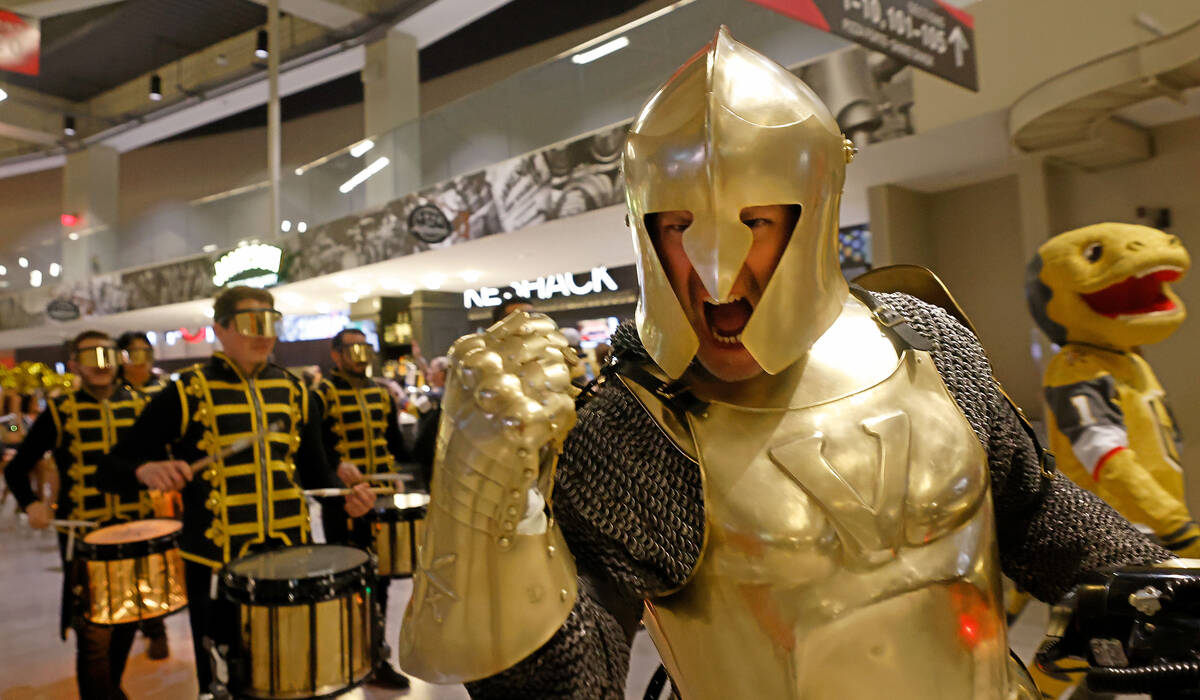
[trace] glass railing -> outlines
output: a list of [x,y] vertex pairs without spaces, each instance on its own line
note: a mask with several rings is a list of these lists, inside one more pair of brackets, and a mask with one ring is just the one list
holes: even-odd
[[[285,168],[280,187],[282,231],[270,231],[266,183],[258,183],[190,202],[166,203],[116,231],[102,231],[86,260],[71,260],[60,239],[25,248],[31,267],[43,271],[43,285],[54,283],[48,275],[50,263],[85,265],[91,274],[102,274],[235,247],[241,241],[287,239],[317,226],[342,219],[367,216],[403,196],[476,172],[492,165],[596,131],[598,135],[580,146],[594,162],[616,162],[622,141],[603,129],[629,121],[648,97],[673,71],[712,38],[718,26],[726,23],[736,38],[789,67],[847,46],[846,42],[744,0],[685,0],[548,62],[527,69],[468,96],[442,106],[388,132],[372,136],[309,164]],[[4,252],[0,260],[8,269],[7,291],[29,288],[28,269],[15,269],[16,252]],[[585,63],[578,62],[580,54],[615,42],[624,47]],[[546,172],[530,173],[529,177],[556,177],[554,157],[546,157]],[[508,173],[514,183],[526,174]]]

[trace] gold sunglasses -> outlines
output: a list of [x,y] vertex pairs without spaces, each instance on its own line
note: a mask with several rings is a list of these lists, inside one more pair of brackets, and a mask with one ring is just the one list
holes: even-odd
[[374,350],[372,346],[366,343],[353,343],[342,348],[343,355],[353,362],[359,363],[364,362],[371,362],[374,356]]
[[76,360],[81,366],[100,369],[115,367],[118,361],[117,352],[115,348],[108,346],[99,346],[76,351]]
[[282,320],[282,314],[274,309],[252,309],[235,312],[232,319],[235,330],[241,335],[272,338],[277,337],[276,324]]
[[137,348],[124,351],[125,363],[134,365],[149,364],[153,362],[154,358],[154,352],[152,348]]

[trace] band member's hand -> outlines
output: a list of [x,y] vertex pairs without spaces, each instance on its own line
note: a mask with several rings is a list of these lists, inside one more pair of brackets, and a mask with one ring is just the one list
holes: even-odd
[[44,529],[48,528],[53,517],[53,513],[49,505],[42,501],[35,501],[28,506],[25,510],[30,527],[37,529]]
[[351,487],[362,481],[363,477],[358,468],[354,464],[344,461],[338,464],[336,472],[338,477],[346,486]]
[[163,491],[180,491],[192,477],[191,467],[186,462],[179,460],[150,461],[137,468],[135,472],[137,479],[151,489]]
[[347,515],[353,518],[361,517],[371,510],[374,505],[375,499],[375,494],[370,490],[370,486],[365,483],[359,483],[352,487],[351,491],[345,498],[345,508]]

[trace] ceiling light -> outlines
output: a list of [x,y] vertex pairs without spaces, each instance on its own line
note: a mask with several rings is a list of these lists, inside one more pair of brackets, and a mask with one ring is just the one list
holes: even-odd
[[0,101],[7,99],[8,95],[8,93],[2,89],[0,89]]
[[7,274],[7,270],[6,266],[2,265],[0,265],[0,276],[3,276]]
[[299,221],[297,224],[297,230],[299,233],[303,233],[307,231],[307,223],[304,221]]
[[61,273],[61,267],[59,263],[55,262],[50,264],[48,270],[51,277],[58,277]]
[[64,117],[63,128],[64,134],[67,136],[76,136],[75,119],[71,114]]
[[352,157],[356,158],[360,157],[375,147],[374,140],[366,139],[354,145],[350,148],[349,153]]
[[350,304],[356,303],[360,298],[352,292],[347,292],[342,295],[343,300]]
[[163,98],[161,77],[157,74],[153,74],[150,79],[149,98],[152,101],[161,101]]
[[75,232],[72,232],[68,234],[68,236],[69,240],[73,241],[77,241],[80,237],[79,233]]
[[202,247],[202,252],[208,253],[215,252],[218,248],[218,246],[214,244],[207,244]]
[[30,273],[30,286],[37,288],[41,286],[42,282],[42,273],[38,270],[32,270]]
[[359,298],[365,297],[370,295],[372,291],[370,287],[362,286],[357,288],[353,291],[358,295]]
[[330,312],[330,306],[326,303],[322,302],[316,304],[315,308],[317,312],[322,314]]
[[387,166],[390,162],[387,157],[380,157],[361,171],[350,178],[339,187],[339,191],[344,194],[348,193],[364,181]]
[[571,59],[573,63],[580,65],[586,64],[593,61],[627,47],[630,43],[628,37],[622,36],[583,52],[573,55]]
[[285,219],[280,224],[281,231],[286,233],[290,231],[292,227],[292,221]]
[[203,312],[204,316],[210,319],[214,318],[215,310],[211,307],[206,307]]
[[256,47],[254,53],[255,56],[260,59],[265,59],[269,57],[268,48],[268,32],[264,29],[260,29],[257,34]]
[[425,287],[432,290],[436,290],[440,288],[445,280],[445,276],[435,273],[426,276],[423,281]]
[[472,283],[477,281],[480,279],[482,272],[475,270],[467,270],[460,273],[461,278],[468,283]]
[[29,263],[28,259],[22,256],[18,258],[18,265],[22,268],[29,268]]

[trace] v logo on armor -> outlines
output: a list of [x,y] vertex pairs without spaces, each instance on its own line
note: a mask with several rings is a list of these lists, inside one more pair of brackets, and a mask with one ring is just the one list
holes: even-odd
[[793,479],[828,515],[849,553],[871,564],[881,564],[893,558],[904,539],[903,518],[909,470],[912,425],[907,412],[897,412],[861,421],[860,426],[877,446],[874,468],[861,466],[841,471],[826,458],[827,437],[820,432],[769,448],[768,453],[772,461]]

